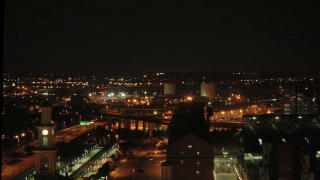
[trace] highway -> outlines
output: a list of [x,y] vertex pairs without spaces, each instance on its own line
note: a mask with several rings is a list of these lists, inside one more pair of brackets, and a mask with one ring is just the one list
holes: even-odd
[[[171,121],[172,120],[168,118],[168,119],[161,117],[158,115],[151,115],[133,114],[129,113],[113,112],[105,112],[108,110],[101,110],[101,113],[108,116],[109,115],[113,117],[116,117],[128,119],[133,119],[143,121],[151,122],[160,124],[165,125],[169,125],[169,124]],[[210,121],[210,126],[219,127],[230,127],[241,128],[242,126],[242,122],[241,120],[237,121],[233,120],[234,121],[219,121],[221,122],[215,121]],[[117,121],[113,122],[116,123]]]
[[171,120],[169,119],[164,118],[159,116],[160,115],[144,115],[138,114],[126,113],[112,112],[108,112],[106,111],[108,110],[104,109],[99,112],[103,113],[105,115],[109,115],[113,117],[116,117],[130,119],[134,119],[144,121],[152,122],[165,125],[168,125]]

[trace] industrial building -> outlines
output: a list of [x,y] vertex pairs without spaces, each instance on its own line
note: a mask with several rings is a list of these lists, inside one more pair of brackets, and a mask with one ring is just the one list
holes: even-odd
[[206,97],[210,99],[208,100],[214,100],[212,99],[216,98],[216,85],[214,84],[203,84],[205,83],[201,84],[201,95],[202,97]]

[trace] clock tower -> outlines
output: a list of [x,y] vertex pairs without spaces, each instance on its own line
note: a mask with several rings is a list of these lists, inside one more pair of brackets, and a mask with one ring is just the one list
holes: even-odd
[[36,172],[35,177],[34,175],[35,180],[40,180],[44,179],[49,180],[57,180],[58,178],[58,174],[56,171],[56,163],[57,155],[56,155],[58,150],[54,145],[54,125],[51,120],[51,118],[52,105],[46,102],[41,105],[41,124],[37,127],[39,135],[38,134],[39,140],[39,146],[34,151],[36,155],[35,162],[36,160]]

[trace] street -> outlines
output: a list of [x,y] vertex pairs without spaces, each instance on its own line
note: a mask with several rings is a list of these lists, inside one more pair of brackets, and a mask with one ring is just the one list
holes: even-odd
[[[143,169],[142,160],[144,156],[147,157],[146,153],[149,151],[153,151],[154,149],[154,144],[149,141],[145,144],[138,148],[141,150],[136,150],[136,151],[133,157],[129,159],[125,159],[120,162],[124,164],[120,166],[116,169],[116,170],[112,172],[110,176],[111,176],[110,179],[119,180],[126,180],[131,179],[134,169],[135,171],[135,175],[139,172],[136,172],[137,168],[141,166]],[[144,160],[147,161],[147,159]],[[140,163],[141,161],[141,165]]]

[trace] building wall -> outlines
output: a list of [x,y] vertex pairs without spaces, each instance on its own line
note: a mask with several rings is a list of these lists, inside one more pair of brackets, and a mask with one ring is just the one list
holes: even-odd
[[[213,146],[198,138],[190,134],[173,143],[167,148],[167,161],[172,164],[172,179],[180,179],[189,180],[197,179],[210,180],[214,180],[214,176],[213,172],[214,168],[214,153]],[[188,146],[192,146],[191,148]]]

